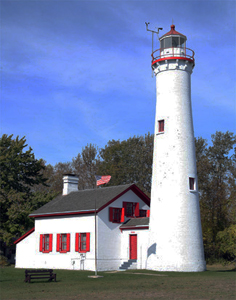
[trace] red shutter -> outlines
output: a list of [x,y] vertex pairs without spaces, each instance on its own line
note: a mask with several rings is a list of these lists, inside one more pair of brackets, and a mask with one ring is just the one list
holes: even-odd
[[113,222],[113,208],[111,207],[109,207],[109,221],[112,222]]
[[75,251],[78,252],[79,250],[79,233],[76,233],[75,242]]
[[43,250],[43,234],[40,234],[40,244],[39,251],[42,252]]
[[52,252],[52,248],[53,236],[52,234],[49,234],[49,252]]
[[79,238],[78,241],[78,248],[80,253],[81,251],[81,233],[77,234],[79,235],[78,238]]
[[70,252],[70,234],[67,234],[67,252]]
[[125,208],[122,208],[121,211],[121,218],[120,222],[123,223],[125,220]]
[[150,217],[150,210],[147,210],[147,217]]
[[127,211],[126,206],[127,208],[127,202],[123,202],[123,207],[125,212],[125,216],[127,216]]
[[139,203],[135,203],[135,212],[134,213],[135,217],[139,217]]
[[90,233],[86,233],[86,252],[89,252],[90,250]]
[[59,252],[60,252],[61,248],[61,246],[60,243],[61,245],[60,240],[60,236],[62,235],[58,234],[57,235],[57,247],[56,251]]

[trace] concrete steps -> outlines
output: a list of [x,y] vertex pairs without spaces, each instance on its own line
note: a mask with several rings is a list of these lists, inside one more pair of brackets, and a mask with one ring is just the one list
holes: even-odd
[[138,261],[134,259],[131,259],[127,261],[122,264],[119,268],[119,270],[124,270],[131,269],[132,268],[132,264],[134,264]]

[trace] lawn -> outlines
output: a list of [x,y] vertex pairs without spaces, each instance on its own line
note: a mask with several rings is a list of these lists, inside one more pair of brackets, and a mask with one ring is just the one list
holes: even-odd
[[0,272],[1,277],[0,284],[1,289],[0,296],[1,300],[41,299],[64,300],[73,300],[78,299],[82,300],[105,299],[113,300],[122,299],[161,299],[170,300],[179,299],[184,300],[207,299],[218,300],[216,299],[236,300],[236,292],[235,288],[236,278],[236,274],[235,270],[217,265],[212,266],[208,266],[208,271],[200,273],[155,272],[146,270],[130,270],[123,272],[99,272],[104,277],[95,279],[87,277],[94,274],[93,272],[81,271],[77,271],[55,270],[58,282],[48,282],[45,280],[35,280],[31,283],[24,283],[24,270],[12,267],[1,267]]

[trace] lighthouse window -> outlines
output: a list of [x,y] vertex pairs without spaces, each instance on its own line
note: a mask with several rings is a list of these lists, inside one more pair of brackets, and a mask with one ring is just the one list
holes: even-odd
[[164,48],[168,48],[172,47],[172,38],[170,37],[165,39],[164,40]]
[[164,46],[164,40],[165,39],[161,40],[161,47],[163,50]]
[[159,120],[158,123],[158,132],[164,132],[164,120]]
[[181,37],[180,38],[180,47],[184,47],[185,45],[185,39]]
[[172,37],[172,47],[179,47],[179,37]]
[[195,178],[190,177],[189,180],[189,189],[191,190],[195,190]]

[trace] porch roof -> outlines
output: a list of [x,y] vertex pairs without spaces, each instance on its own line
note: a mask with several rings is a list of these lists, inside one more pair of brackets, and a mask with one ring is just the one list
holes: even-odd
[[120,226],[120,228],[121,230],[126,229],[143,229],[148,229],[149,225],[149,217],[142,217],[140,218],[132,218],[128,220]]

